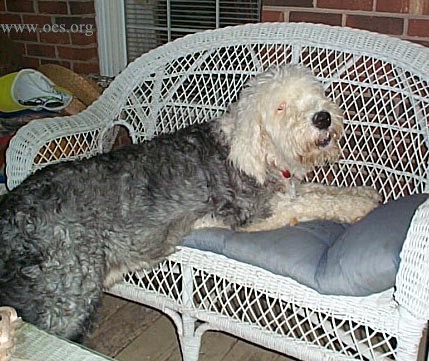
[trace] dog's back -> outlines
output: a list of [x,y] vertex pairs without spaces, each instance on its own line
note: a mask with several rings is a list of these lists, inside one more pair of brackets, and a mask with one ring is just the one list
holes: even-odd
[[195,220],[209,213],[220,215],[231,225],[237,225],[252,213],[251,203],[260,189],[253,180],[233,169],[227,159],[229,150],[215,123],[189,127],[170,135],[163,135],[143,144],[129,146],[88,159],[51,165],[30,176],[3,200],[0,215],[0,304],[13,306],[25,320],[68,338],[78,338],[87,328],[90,317],[100,299],[106,274],[113,269],[128,270],[151,266],[174,251]]

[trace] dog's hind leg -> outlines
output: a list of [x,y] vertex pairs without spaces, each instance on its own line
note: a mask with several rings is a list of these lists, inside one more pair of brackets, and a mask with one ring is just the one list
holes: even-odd
[[[9,257],[1,260],[2,266],[0,273],[0,303],[14,307],[22,318],[38,327],[69,339],[81,340],[88,330],[91,320],[100,301],[102,293],[102,282],[104,271],[104,248],[98,246],[96,235],[89,232],[81,225],[70,223],[63,225],[59,222],[53,227],[40,221],[31,235],[22,232],[9,239],[13,249]],[[26,221],[27,230],[31,228]]]
[[102,290],[95,283],[93,286],[84,284],[93,282],[88,280],[94,272],[89,270],[87,275],[82,275],[86,280],[70,271],[65,275],[56,267],[51,267],[44,265],[35,265],[22,267],[21,272],[16,272],[13,278],[9,280],[2,291],[0,303],[12,306],[25,321],[33,324],[40,328],[74,341],[81,341],[88,331],[93,316],[101,298]]

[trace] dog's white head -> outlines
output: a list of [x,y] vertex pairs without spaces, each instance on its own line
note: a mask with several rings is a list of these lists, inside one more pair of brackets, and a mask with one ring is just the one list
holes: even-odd
[[254,177],[262,184],[265,180],[269,172],[279,172],[286,171],[293,175],[300,177],[307,173],[313,166],[322,164],[337,159],[339,152],[338,140],[343,130],[342,114],[337,105],[326,97],[322,86],[315,78],[309,70],[301,66],[289,65],[277,68],[273,68],[257,76],[249,81],[241,92],[239,101],[231,106],[230,112],[222,121],[222,127],[230,141],[231,149],[229,157],[235,167]]

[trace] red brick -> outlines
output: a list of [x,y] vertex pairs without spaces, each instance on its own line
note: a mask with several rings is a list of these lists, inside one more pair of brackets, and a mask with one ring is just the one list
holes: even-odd
[[427,1],[419,0],[409,0],[410,4],[409,5],[409,13],[414,14],[425,15],[429,15],[429,2],[426,0]]
[[8,13],[9,12],[30,13],[34,13],[34,2],[31,0],[23,0],[19,1],[15,0],[6,0],[6,5]]
[[132,144],[132,141],[130,137],[124,136],[120,136],[122,137],[118,137],[114,144],[114,148],[115,148]]
[[41,64],[54,64],[63,66],[67,68],[71,69],[71,63],[72,62],[63,60],[45,59],[40,59]]
[[24,31],[11,31],[9,34],[10,38],[14,40],[29,41],[37,42],[38,40],[37,32],[33,32],[26,30],[22,30]]
[[313,7],[313,0],[264,0],[263,2],[264,6],[268,5],[269,6],[275,6],[296,7]]
[[25,55],[26,53],[26,47],[24,42],[21,42],[15,41],[16,48],[17,48],[21,55]]
[[85,33],[73,33],[75,32],[70,33],[71,37],[71,41],[73,45],[85,45],[96,44],[97,42],[97,37],[94,28],[94,32],[90,35],[85,35]]
[[367,30],[386,34],[399,35],[403,34],[403,24],[404,22],[402,18],[385,17],[369,16],[351,15],[347,15],[346,21],[346,25],[354,28],[358,28]]
[[69,6],[70,4],[70,10],[71,14],[76,15],[91,14],[95,14],[94,1],[88,1],[84,2],[80,1],[70,1]]
[[60,17],[55,17],[55,23],[63,25],[68,29],[82,25],[83,26],[87,25],[88,24],[92,26],[95,30],[95,21],[94,17],[71,16],[65,17]]
[[317,7],[320,8],[338,9],[345,10],[358,10],[371,11],[373,6],[373,0],[317,0]]
[[68,14],[67,2],[51,1],[39,1],[38,5],[39,9],[39,13],[44,14]]
[[262,16],[262,22],[283,22],[284,20],[284,13],[280,11],[263,11]]
[[40,59],[34,57],[30,57],[24,56],[23,59],[23,66],[26,68],[38,68],[40,65]]
[[52,32],[44,32],[40,33],[40,41],[41,43],[60,44],[70,44],[70,36],[68,32],[56,32],[50,31]]
[[23,15],[23,23],[28,24],[37,24],[40,26],[42,26],[46,24],[52,24],[52,20],[50,16],[42,15]]
[[74,62],[73,63],[72,69],[77,73],[82,74],[99,74],[100,72],[99,65],[100,64],[91,62],[92,63]]
[[303,22],[320,23],[324,24],[331,25],[341,26],[342,22],[342,14],[331,14],[311,12],[298,12],[292,11],[289,16],[289,22]]
[[408,28],[408,35],[412,36],[425,37],[429,37],[429,19],[409,19]]
[[409,0],[377,0],[376,5],[376,11],[382,12],[399,13],[408,13],[409,11]]
[[55,58],[56,57],[55,46],[51,45],[39,44],[27,44],[27,54],[32,56],[41,57]]
[[95,59],[98,57],[97,48],[95,47],[86,48],[80,47],[74,47],[76,48],[60,46],[58,48],[58,52],[59,58],[65,59],[76,60],[86,60],[84,61]]
[[119,128],[115,142],[113,146],[114,148],[119,147],[123,145],[127,145],[132,143],[132,141],[128,131],[127,128],[126,128],[122,126],[117,127]]
[[0,14],[0,23],[5,24],[21,24],[21,18],[19,15],[5,14]]

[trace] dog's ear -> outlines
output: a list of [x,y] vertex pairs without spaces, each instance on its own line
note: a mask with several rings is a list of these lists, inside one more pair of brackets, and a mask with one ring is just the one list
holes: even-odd
[[231,134],[231,147],[229,157],[234,166],[249,175],[254,177],[261,184],[265,183],[266,173],[266,165],[264,145],[261,129],[261,125],[263,121],[263,116],[260,110],[258,97],[253,94],[248,87],[247,91],[242,92],[239,102],[235,105],[230,114],[230,119],[234,124]]

